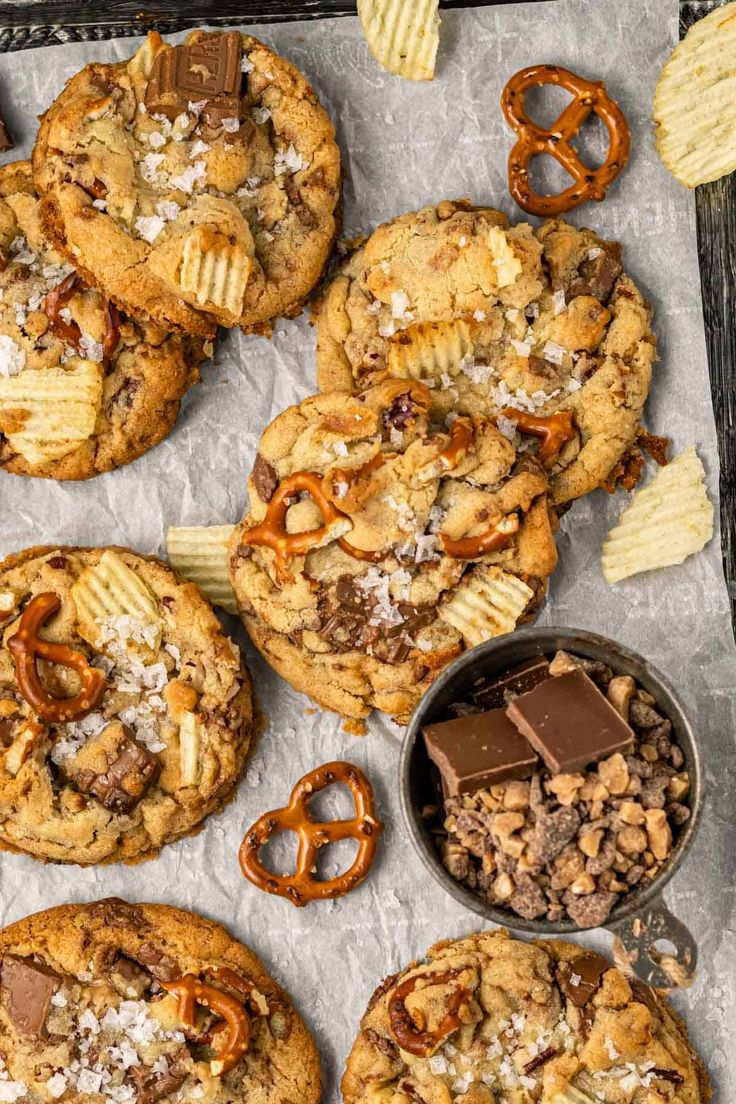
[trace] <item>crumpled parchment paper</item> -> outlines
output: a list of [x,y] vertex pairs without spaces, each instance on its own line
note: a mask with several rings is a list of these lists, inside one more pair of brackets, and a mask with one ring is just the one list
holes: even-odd
[[[630,120],[633,141],[631,162],[602,205],[588,204],[570,217],[624,243],[626,267],[654,303],[660,356],[646,418],[652,431],[672,435],[675,451],[695,442],[708,471],[711,497],[718,499],[718,459],[707,372],[696,248],[694,198],[669,177],[654,151],[649,111],[656,75],[677,38],[677,0],[561,0],[444,12],[437,79],[416,86],[386,74],[371,60],[354,17],[248,29],[290,58],[308,75],[336,123],[346,171],[344,198],[346,234],[443,198],[468,196],[522,218],[507,194],[505,159],[513,139],[498,108],[501,89],[511,73],[531,63],[550,62],[605,80]],[[166,848],[159,860],[136,867],[81,869],[48,866],[11,854],[0,856],[0,921],[4,924],[43,907],[111,895],[177,904],[221,921],[254,949],[293,996],[317,1039],[325,1064],[327,1102],[338,1099],[337,1081],[368,999],[378,981],[441,938],[476,930],[482,922],[443,894],[415,857],[401,820],[397,790],[400,730],[376,717],[364,739],[344,734],[339,718],[316,711],[266,667],[245,644],[260,702],[271,723],[259,742],[236,801],[196,837]],[[702,744],[709,797],[701,830],[686,863],[667,889],[668,902],[699,940],[700,963],[696,985],[674,999],[725,1101],[736,1076],[736,936],[735,654],[718,535],[704,552],[683,565],[608,588],[598,562],[602,538],[624,506],[625,496],[598,493],[579,503],[564,517],[559,542],[561,561],[539,623],[583,627],[610,635],[645,654],[672,679],[690,709]],[[314,335],[305,318],[276,324],[273,341],[228,332],[188,399],[176,429],[160,447],[125,469],[76,486],[0,475],[0,553],[42,543],[125,544],[146,553],[163,552],[166,526],[235,522],[244,512],[246,479],[261,431],[278,412],[315,389]],[[240,877],[236,854],[244,829],[264,811],[285,804],[291,786],[307,769],[333,758],[350,758],[370,772],[386,827],[376,865],[362,888],[341,900],[296,909],[284,900],[262,894]],[[31,153],[37,117],[72,74],[88,61],[129,57],[136,42],[125,40],[36,49],[0,57],[0,98],[23,155]],[[611,937],[598,932],[582,941],[608,948]]]

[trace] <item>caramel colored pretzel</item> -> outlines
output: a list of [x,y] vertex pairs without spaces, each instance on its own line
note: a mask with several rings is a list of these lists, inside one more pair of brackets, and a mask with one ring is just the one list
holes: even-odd
[[[507,122],[519,137],[509,156],[508,167],[509,188],[513,199],[524,210],[534,215],[545,216],[561,214],[589,200],[603,201],[608,187],[626,165],[630,149],[630,132],[626,119],[617,103],[607,95],[605,84],[600,81],[590,81],[558,66],[536,65],[517,72],[507,83],[502,93],[501,104]],[[548,129],[539,126],[526,114],[525,99],[528,89],[547,84],[557,85],[572,93],[574,97]],[[610,148],[603,164],[594,169],[586,166],[573,146],[572,141],[591,112],[595,113],[607,127]],[[529,177],[529,165],[532,158],[545,152],[558,161],[573,179],[574,183],[557,195],[541,195],[533,190]]]
[[188,974],[177,980],[160,983],[162,988],[176,996],[177,1000],[177,1013],[182,1023],[191,1029],[196,1027],[196,1004],[202,1005],[221,1017],[229,1031],[222,1048],[210,1064],[210,1070],[214,1077],[232,1070],[248,1049],[251,1037],[251,1022],[247,1011],[240,1001],[219,989],[201,981],[194,974]]
[[[266,813],[247,831],[238,854],[243,875],[261,890],[284,897],[298,908],[313,900],[341,897],[363,882],[374,860],[378,838],[384,827],[376,815],[373,791],[368,779],[358,767],[346,762],[336,761],[314,769],[297,782],[291,794],[288,806]],[[308,804],[312,796],[334,783],[344,783],[351,791],[355,806],[355,816],[348,820],[317,822],[310,818]],[[259,851],[274,835],[284,830],[297,833],[299,843],[294,874],[286,876],[274,874],[263,866],[259,859]],[[357,839],[359,847],[353,863],[342,875],[326,880],[318,880],[315,875],[319,850],[326,845],[343,839]]]
[[[103,673],[90,665],[84,655],[63,644],[46,641],[39,638],[38,633],[41,627],[61,606],[61,600],[56,594],[50,592],[36,595],[24,610],[16,633],[8,639],[7,646],[14,660],[19,690],[39,718],[50,723],[63,723],[78,720],[88,714],[100,701],[105,691],[106,683]],[[72,668],[82,680],[82,691],[74,697],[59,699],[50,695],[42,684],[36,665],[37,658]]]
[[[301,471],[294,473],[282,481],[270,500],[265,518],[259,525],[244,531],[241,540],[242,545],[259,545],[271,548],[275,554],[277,571],[284,572],[290,556],[303,555],[340,537],[352,528],[351,520],[332,503],[323,490],[321,476],[314,472]],[[307,532],[288,534],[285,527],[286,515],[293,497],[303,491],[309,494],[319,510],[323,520],[322,526]]]
[[[66,321],[62,316],[61,312],[77,291],[84,286],[80,277],[75,273],[71,273],[49,292],[45,301],[45,310],[52,332],[63,341],[75,348],[78,353],[82,352],[81,345],[82,334],[79,325],[73,320]],[[120,315],[116,307],[103,296],[105,327],[102,341],[103,363],[108,362],[117,345],[119,338]]]
[[450,441],[448,445],[439,455],[439,459],[447,471],[451,470],[457,467],[464,459],[473,440],[474,432],[472,423],[468,418],[458,417],[452,423],[449,430]]
[[537,416],[511,408],[506,408],[500,412],[502,416],[515,423],[520,432],[542,438],[542,444],[537,453],[537,459],[544,464],[548,464],[555,459],[564,445],[575,436],[572,413],[568,411],[561,411],[546,417]]
[[[361,478],[369,475],[383,465],[389,457],[387,453],[378,452],[369,460],[358,468],[341,468],[333,469],[328,476],[333,488],[333,494],[340,484],[345,484],[348,489]],[[357,559],[376,563],[381,561],[390,552],[381,550],[375,551],[359,549],[352,545],[345,537],[340,537],[337,542],[339,547],[348,554]]]
[[517,514],[511,514],[506,516],[484,533],[475,536],[456,539],[451,539],[441,532],[439,535],[444,552],[453,558],[466,560],[473,559],[507,547],[512,541],[514,534],[519,530],[519,522]]
[[460,985],[455,988],[448,999],[447,1012],[434,1031],[425,1030],[417,1026],[406,1006],[406,999],[416,988],[420,982],[425,981],[432,985],[444,984],[453,980],[458,976],[459,970],[451,970],[438,974],[431,973],[415,975],[402,982],[393,992],[388,1002],[388,1013],[391,1030],[399,1046],[407,1052],[417,1056],[425,1057],[433,1053],[447,1036],[463,1026],[459,1016],[459,1010],[472,999],[471,991]]

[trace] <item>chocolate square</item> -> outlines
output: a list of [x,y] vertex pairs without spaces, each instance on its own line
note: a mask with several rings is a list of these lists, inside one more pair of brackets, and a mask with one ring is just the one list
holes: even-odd
[[241,58],[241,40],[238,31],[209,35],[190,45],[177,46],[159,53],[155,59],[145,95],[145,105],[151,115],[161,114],[172,120],[187,110],[189,102],[205,101],[204,114],[207,122],[212,126],[219,126],[224,118],[238,118],[240,106]]
[[9,1020],[19,1034],[25,1037],[46,1038],[46,1019],[53,996],[59,986],[61,979],[59,974],[45,964],[30,957],[5,954],[0,965],[0,1000]]
[[545,680],[529,692],[514,699],[506,710],[508,717],[539,754],[553,774],[572,772],[628,747],[634,739],[634,733],[586,673],[578,670],[567,674]]
[[482,713],[473,713],[444,722],[425,726],[422,731],[428,756],[440,770],[445,796],[452,796],[475,791],[506,780],[527,777],[532,774],[538,762],[536,754],[507,717],[503,708]]
[[543,655],[528,660],[496,677],[488,679],[484,676],[477,681],[472,691],[472,698],[479,705],[488,710],[505,707],[508,694],[518,695],[529,691],[549,676],[549,662]]

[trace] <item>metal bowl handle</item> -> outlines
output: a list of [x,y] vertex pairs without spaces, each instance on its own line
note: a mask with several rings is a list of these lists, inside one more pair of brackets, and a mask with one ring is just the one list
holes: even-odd
[[[635,914],[609,926],[623,943],[636,975],[644,982],[654,988],[672,989],[688,984],[694,974],[698,957],[697,943],[689,930],[669,909],[662,896],[658,896],[643,909]],[[667,941],[676,948],[672,957],[683,972],[682,981],[678,982],[676,970],[669,972],[663,968],[660,961],[662,953],[657,951],[655,945],[661,941]]]

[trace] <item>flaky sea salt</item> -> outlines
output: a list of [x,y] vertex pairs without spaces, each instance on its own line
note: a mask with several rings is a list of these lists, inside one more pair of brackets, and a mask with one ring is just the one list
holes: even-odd
[[196,158],[209,151],[211,147],[209,144],[198,138],[192,145],[189,151],[190,158]]
[[293,174],[303,170],[309,167],[309,162],[304,159],[298,152],[292,143],[285,151],[276,151],[274,159],[274,174],[278,176],[288,172]]
[[140,162],[141,174],[146,183],[155,184],[159,182],[159,173],[160,167],[165,159],[164,154],[154,153],[147,154]]
[[153,131],[147,135],[148,144],[155,150],[159,149],[165,145],[166,145],[167,139],[160,131]]
[[240,121],[236,116],[231,118],[226,118],[222,120],[222,128],[228,133],[236,133],[240,128]]
[[203,161],[197,161],[183,169],[182,173],[172,177],[170,181],[172,187],[177,189],[187,194],[192,194],[196,185],[206,186],[206,163]]
[[473,312],[473,317],[476,321],[481,322],[486,319],[486,312],[482,310],[478,309]]
[[391,292],[391,311],[393,319],[402,319],[409,307],[409,298],[405,291],[401,290]]
[[252,119],[257,125],[261,125],[267,122],[272,116],[271,112],[265,105],[252,109],[251,114]]
[[9,378],[16,375],[24,369],[26,361],[26,353],[9,335],[0,335],[0,377]]
[[179,216],[181,209],[175,201],[163,200],[156,204],[156,212],[158,216],[165,221],[175,220]]
[[152,216],[140,216],[136,218],[134,226],[136,230],[143,239],[150,243],[154,242],[162,230],[165,224],[163,219],[157,214]]
[[542,353],[544,359],[559,366],[563,363],[564,357],[566,351],[563,347],[556,343],[551,341],[547,341],[543,348]]
[[56,1100],[63,1095],[67,1088],[69,1080],[60,1073],[56,1073],[46,1081],[46,1087],[50,1095]]
[[597,247],[589,249],[587,256],[587,260],[593,260],[602,254],[603,250]]
[[565,311],[566,307],[566,303],[565,294],[563,289],[558,289],[553,293],[554,314],[557,315]]
[[241,72],[247,74],[253,71],[255,67],[253,63],[249,59],[246,55],[243,55],[241,62]]
[[511,338],[510,343],[518,355],[522,357],[529,357],[532,350],[532,346],[530,343]]

